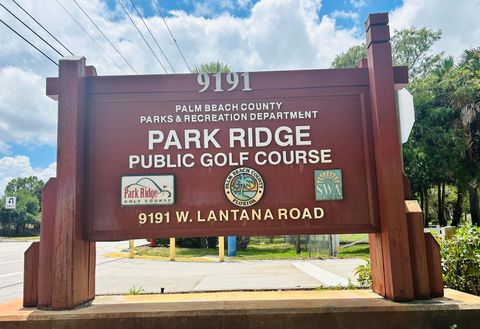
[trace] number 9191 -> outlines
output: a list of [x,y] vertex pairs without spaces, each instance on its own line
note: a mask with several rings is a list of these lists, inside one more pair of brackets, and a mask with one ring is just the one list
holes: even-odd
[[170,222],[169,218],[170,216],[169,212],[164,213],[158,212],[154,212],[156,213],[150,212],[152,213],[139,213],[138,217],[139,223],[140,224],[142,225],[147,223],[154,224],[159,224],[164,223],[162,222],[169,223]]
[[[230,72],[225,74],[226,83],[229,88],[225,91],[233,91],[238,87],[240,82],[243,82],[243,86],[242,91],[251,91],[249,75],[250,73],[246,72],[239,74],[235,72]],[[197,76],[197,80],[198,84],[203,87],[199,91],[199,93],[205,92],[210,86],[210,75],[206,73],[199,73]],[[213,76],[215,84],[214,92],[220,92],[225,90],[222,87],[222,73],[214,73]]]

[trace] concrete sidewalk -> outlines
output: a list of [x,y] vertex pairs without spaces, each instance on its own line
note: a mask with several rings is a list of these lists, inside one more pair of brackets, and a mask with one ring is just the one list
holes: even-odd
[[177,262],[120,258],[105,258],[98,260],[96,275],[96,294],[124,294],[132,290],[140,290],[145,293],[199,292],[204,291],[297,289],[307,288],[347,286],[350,282],[355,285],[354,268],[365,261],[358,259],[301,260],[261,260],[214,262]]

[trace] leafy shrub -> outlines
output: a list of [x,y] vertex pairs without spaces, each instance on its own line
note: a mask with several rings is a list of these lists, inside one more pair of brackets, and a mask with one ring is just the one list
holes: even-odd
[[[176,238],[175,243],[177,247],[184,248],[208,248],[212,249],[217,248],[218,244],[218,237],[196,237],[192,238]],[[237,250],[245,250],[250,242],[250,236],[237,236]],[[170,242],[170,238],[156,238],[156,246],[161,247],[169,247]],[[227,246],[227,239],[225,236],[225,246]]]
[[443,241],[441,250],[443,274],[445,283],[448,287],[476,295],[480,295],[480,228],[469,225],[465,225],[457,230],[451,239]]
[[355,275],[357,276],[357,280],[360,286],[362,287],[369,288],[372,286],[371,265],[370,260],[369,258],[365,258],[366,262],[365,264],[358,265],[355,269]]

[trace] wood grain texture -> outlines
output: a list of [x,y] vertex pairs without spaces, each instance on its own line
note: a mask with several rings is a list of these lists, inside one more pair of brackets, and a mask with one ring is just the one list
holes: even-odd
[[37,306],[38,300],[38,276],[39,254],[39,242],[33,242],[28,249],[24,252],[24,283],[23,306],[26,307],[33,307]]
[[91,299],[92,283],[94,272],[91,268],[92,249],[91,243],[83,239],[83,215],[84,147],[85,108],[84,104],[85,92],[85,58],[60,59],[59,74],[59,86],[58,105],[59,109],[57,159],[57,199],[55,219],[55,230],[53,260],[53,270],[52,309],[56,310],[73,308]]
[[[394,85],[390,42],[382,36],[378,41],[372,31],[377,29],[383,24],[387,29],[388,14],[378,14],[370,15],[366,25],[367,39],[369,43],[367,50],[368,58],[368,67],[370,82],[370,98],[372,105],[372,114],[374,145],[376,160],[377,182],[379,201],[381,235],[372,235],[372,239],[381,239],[382,253],[382,259],[371,262],[380,268],[373,270],[378,273],[383,270],[385,282],[385,296],[396,301],[409,301],[414,299],[414,295],[404,201],[402,170],[402,161],[394,92]],[[377,241],[376,246],[381,242]],[[373,30],[372,25],[376,26]]]
[[428,267],[430,287],[431,296],[432,298],[444,296],[444,285],[442,273],[441,263],[440,246],[431,233],[425,233],[425,239]]
[[408,235],[412,268],[412,275],[415,299],[430,299],[430,288],[426,250],[423,226],[423,216],[422,211],[417,201],[409,200],[405,202],[406,206]]
[[370,233],[369,236],[370,258],[371,265],[372,281],[372,290],[376,293],[382,296],[386,296],[385,283],[385,275],[383,265],[383,251],[382,244],[381,233]]
[[41,260],[39,264],[39,270],[38,281],[39,285],[38,296],[38,308],[50,308],[52,301],[53,273],[54,232],[55,226],[55,217],[57,192],[56,189],[56,178],[50,178],[44,187],[42,194],[42,207],[40,233],[40,247],[39,256]]

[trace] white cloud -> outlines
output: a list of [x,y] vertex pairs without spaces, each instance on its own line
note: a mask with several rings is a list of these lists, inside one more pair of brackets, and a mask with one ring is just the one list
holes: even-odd
[[335,10],[335,11],[331,13],[331,15],[333,18],[337,18],[350,19],[355,22],[357,22],[359,19],[359,14],[351,11],[343,11]]
[[[236,70],[252,69],[257,70],[295,68],[315,68],[328,67],[335,54],[344,51],[350,46],[361,41],[356,39],[357,31],[337,28],[332,18],[317,16],[321,5],[321,0],[285,0],[281,1],[261,0],[252,6],[250,0],[218,0],[213,2],[203,1],[194,3],[196,14],[188,14],[182,11],[172,12],[173,16],[166,17],[168,23],[191,66],[207,61],[218,60],[228,63]],[[152,65],[152,56],[131,23],[117,7],[114,11],[109,11],[101,0],[78,0],[82,6],[136,70],[141,73],[163,73],[159,65]],[[121,73],[109,59],[71,19],[54,0],[36,1],[25,1],[25,7],[44,24],[77,55],[86,56],[88,64],[95,65],[100,75]],[[56,75],[56,69],[20,39],[7,31],[0,33],[0,66],[6,63],[14,66],[27,68],[40,76]],[[186,68],[163,22],[158,15],[145,19],[176,70],[185,72]],[[125,73],[132,74],[128,66],[75,5],[68,5],[67,0],[60,0],[72,14],[123,69]],[[251,14],[247,18],[232,17],[227,11],[235,5],[251,7]],[[0,11],[0,16],[12,24],[12,19]],[[142,29],[143,25],[137,16],[132,15]],[[195,16],[200,14],[206,15],[211,18]],[[278,50],[290,50],[279,54]],[[49,55],[53,52],[45,48]]]
[[7,143],[15,143],[28,145],[35,144],[46,144],[55,145],[56,141],[56,130],[57,114],[55,102],[45,96],[44,78],[32,72],[13,67],[7,66],[0,69],[0,80],[2,87],[0,91],[0,151],[8,149]]
[[[196,2],[199,10],[204,10],[208,17],[201,17],[181,11],[173,11],[166,19],[191,67],[204,62],[219,60],[228,64],[235,70],[242,71],[327,68],[335,56],[353,45],[364,43],[364,37],[357,28],[340,28],[336,22],[336,18],[359,19],[357,13],[337,11],[329,15],[319,15],[322,4],[321,0],[261,0],[254,4],[249,0],[218,0]],[[57,68],[47,61],[27,44],[5,28],[0,26],[0,114],[0,152],[7,152],[10,144],[14,142],[30,146],[41,144],[55,145],[56,140],[56,103],[45,96],[45,76],[57,76]],[[413,25],[443,29],[444,36],[436,48],[457,56],[463,49],[480,45],[480,27],[477,16],[480,0],[458,0],[453,7],[449,0],[405,0],[403,5],[391,14],[392,27],[401,28]],[[132,73],[128,66],[75,5],[68,0],[60,0],[121,68],[117,68],[110,60],[73,21],[54,0],[37,1],[25,0],[21,4],[76,54],[86,56],[88,65],[94,65],[100,75]],[[128,61],[140,73],[159,73],[163,72],[128,19],[118,7],[111,11],[102,0],[78,0],[82,6]],[[177,72],[187,72],[186,67],[160,17],[154,16],[145,19]],[[231,6],[247,6],[251,13],[245,17],[235,17],[227,12]],[[33,40],[33,36],[4,12],[0,10],[0,17]],[[361,7],[367,4],[367,0],[350,0],[353,6]],[[144,26],[137,15],[132,16],[142,30]],[[49,55],[58,58],[48,47],[41,46]],[[7,6],[17,13],[22,13],[9,2]]]
[[251,0],[237,0],[238,5],[242,8],[247,8],[251,6]]
[[350,4],[356,8],[361,8],[366,6],[367,4],[367,0],[350,0]]
[[448,55],[452,55],[457,57],[466,49],[480,46],[480,31],[479,16],[480,0],[460,0],[453,2],[449,0],[404,0],[403,5],[392,12],[390,16],[391,26],[396,29],[399,29],[413,26],[420,27],[427,27],[433,29],[441,29],[443,33],[442,38],[435,45],[435,51],[443,51]]
[[9,151],[10,147],[7,143],[1,140],[0,141],[0,154],[5,153]]
[[337,29],[334,19],[326,16],[319,18],[317,14],[320,8],[320,1],[298,1],[294,0],[282,1],[263,0],[255,4],[252,8],[250,17],[244,18],[239,18],[226,14],[210,19],[190,16],[183,12],[175,12],[176,17],[170,18],[169,23],[181,42],[190,62],[196,64],[213,60],[219,60],[228,64],[235,70],[276,70],[300,68],[324,68],[328,67],[336,54],[361,41],[356,38],[357,33],[356,29]]
[[48,178],[56,176],[56,163],[51,163],[48,167],[42,168],[32,168],[30,160],[27,156],[20,155],[12,157],[5,156],[7,157],[0,158],[0,196],[4,194],[5,188],[9,181],[15,178],[19,177],[23,177],[36,176],[40,179],[46,182]]

